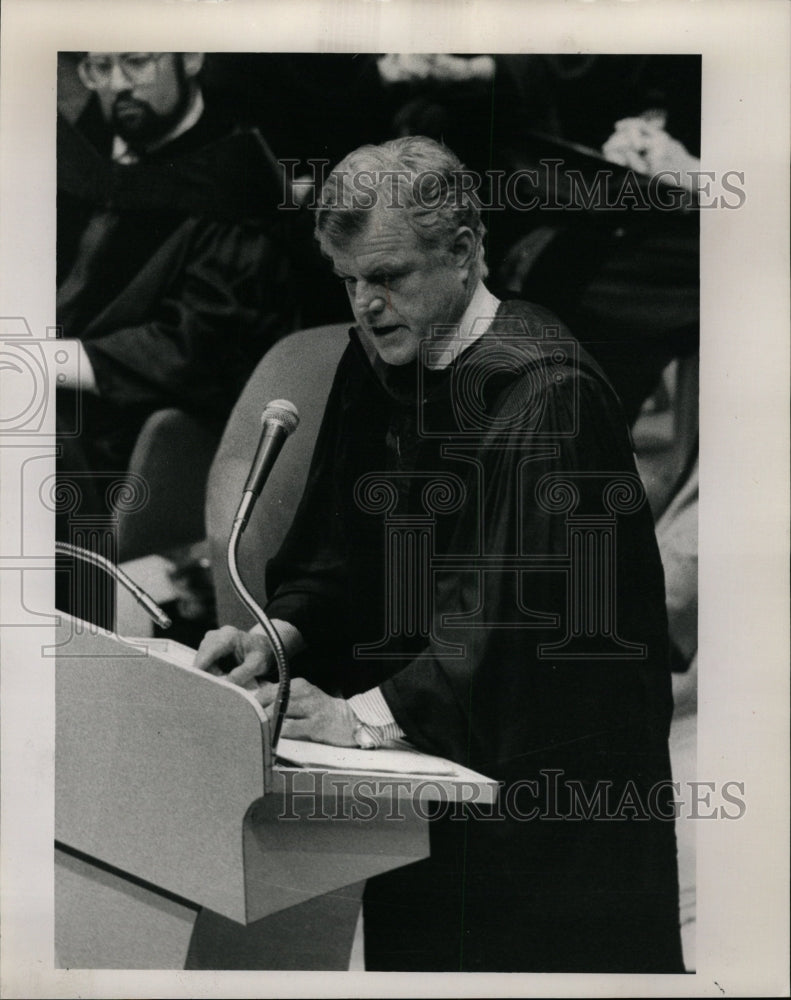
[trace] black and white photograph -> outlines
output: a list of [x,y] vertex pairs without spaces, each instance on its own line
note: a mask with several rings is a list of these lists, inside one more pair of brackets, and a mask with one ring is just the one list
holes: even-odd
[[2,474],[3,996],[163,996],[618,995],[788,995],[788,51],[788,8],[767,0],[761,24],[740,4],[621,4],[347,2],[191,3],[10,0],[4,12],[2,106]]

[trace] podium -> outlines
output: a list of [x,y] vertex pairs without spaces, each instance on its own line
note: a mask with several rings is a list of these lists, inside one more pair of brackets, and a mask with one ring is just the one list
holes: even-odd
[[497,783],[453,764],[442,774],[420,773],[420,754],[413,753],[408,774],[338,767],[293,767],[272,760],[267,716],[249,692],[189,666],[193,652],[165,639],[123,639],[63,614],[50,655],[56,657],[55,881],[55,953],[59,968],[185,968],[217,968],[347,969],[365,879],[429,856],[427,802],[433,800],[493,802]]

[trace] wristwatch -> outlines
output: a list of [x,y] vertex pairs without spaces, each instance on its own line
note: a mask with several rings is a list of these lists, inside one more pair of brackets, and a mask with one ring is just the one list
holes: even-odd
[[382,745],[384,739],[379,727],[358,721],[353,730],[353,737],[358,748],[363,749],[375,749]]

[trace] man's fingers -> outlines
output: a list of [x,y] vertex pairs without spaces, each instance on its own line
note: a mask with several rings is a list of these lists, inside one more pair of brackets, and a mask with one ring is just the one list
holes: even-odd
[[639,172],[646,172],[647,168],[645,156],[638,150],[627,150],[624,156],[624,161],[622,165]]
[[277,692],[277,684],[269,682],[262,682],[257,687],[255,691],[255,697],[265,709],[271,707],[274,703]]
[[257,677],[266,673],[267,669],[267,657],[261,649],[253,649],[248,651],[240,664],[228,673],[227,678],[231,682],[240,686],[245,686]]
[[327,697],[322,691],[303,678],[295,678],[291,684],[287,712],[287,717],[294,719],[305,719],[313,717],[320,708],[321,699]]
[[[354,746],[354,723],[352,711],[343,699],[334,698],[299,677],[294,683],[280,734],[288,739],[309,740],[340,746]],[[274,703],[277,692],[277,684],[263,682],[254,695],[262,705],[271,726],[273,722]]]
[[281,729],[280,735],[288,739],[303,740],[312,740],[315,732],[315,727],[309,719],[302,718],[296,719],[287,716],[284,720]]
[[[313,696],[314,687],[299,679],[295,679],[290,691],[286,714],[286,718],[303,720],[312,718],[316,709],[316,700]],[[259,684],[255,693],[255,697],[263,707],[267,708],[273,704],[277,694],[278,684],[266,681]]]
[[219,629],[211,631],[206,634],[201,642],[196,654],[194,665],[197,669],[207,670],[224,657],[234,652],[237,630],[231,626],[225,626]]
[[329,713],[324,712],[300,718],[296,718],[286,715],[281,730],[281,735],[289,739],[306,740],[344,747],[354,746],[353,730],[334,710]]

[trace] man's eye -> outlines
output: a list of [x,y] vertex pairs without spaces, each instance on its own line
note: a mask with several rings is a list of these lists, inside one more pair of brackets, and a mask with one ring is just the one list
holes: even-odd
[[151,63],[153,58],[150,54],[137,54],[133,55],[127,55],[123,61],[125,66],[131,70],[140,72],[147,69]]
[[356,285],[358,279],[351,277],[345,277],[342,279],[346,286],[348,287]]

